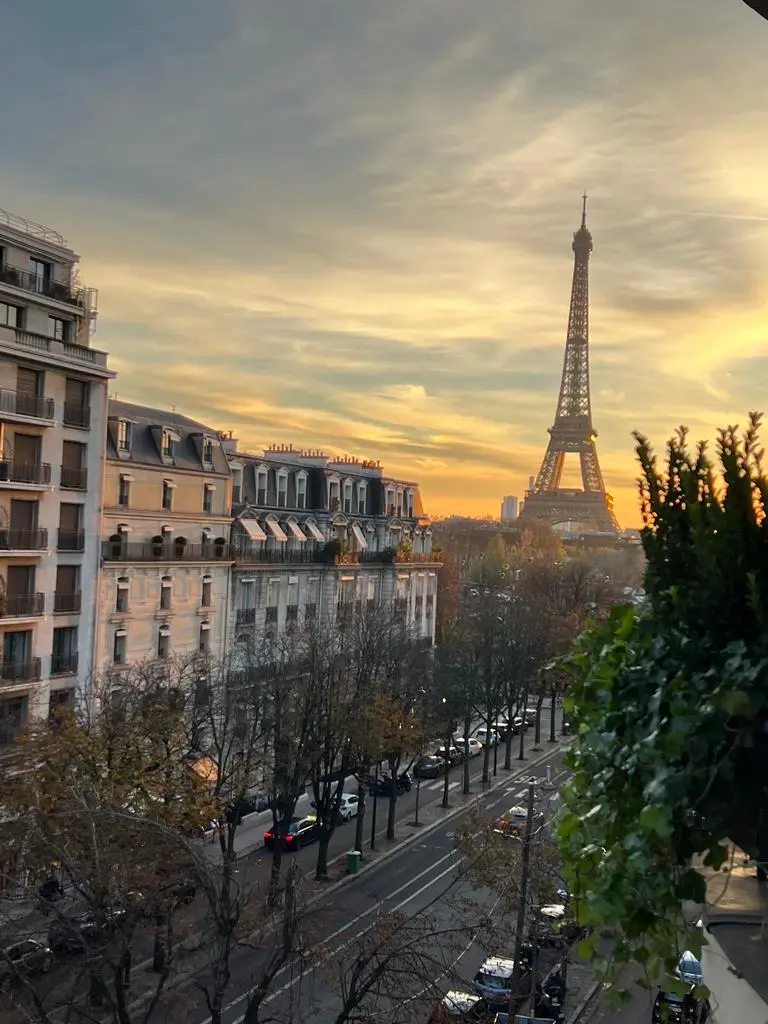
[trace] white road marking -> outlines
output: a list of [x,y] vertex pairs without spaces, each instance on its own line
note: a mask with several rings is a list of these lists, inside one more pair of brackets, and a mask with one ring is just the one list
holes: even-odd
[[[447,860],[454,860],[444,871],[431,879],[392,909],[390,913],[396,912],[408,903],[456,868],[461,861],[452,850],[387,896],[387,901],[397,896]],[[343,934],[365,917],[380,909],[384,901],[379,901],[327,937],[325,943]],[[286,991],[316,968],[308,967],[287,984],[266,997],[264,1003],[272,1000],[280,994]],[[222,1013],[226,1013],[231,1009],[250,998],[249,992],[233,1000],[222,1009]],[[287,964],[276,973],[275,979],[290,969],[291,965]],[[207,1017],[199,1024],[212,1024],[212,1017]],[[352,939],[338,947],[334,952],[340,952]],[[374,926],[375,922],[359,933],[364,934]]]

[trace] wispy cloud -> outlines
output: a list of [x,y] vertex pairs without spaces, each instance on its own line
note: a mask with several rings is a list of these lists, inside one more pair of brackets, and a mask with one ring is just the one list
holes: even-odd
[[0,46],[0,84],[15,101],[0,108],[4,150],[0,204],[59,227],[83,253],[83,273],[100,289],[102,315],[96,343],[111,351],[120,396],[177,408],[238,433],[246,446],[292,440],[380,458],[396,471],[422,479],[428,508],[493,512],[502,493],[519,493],[543,454],[558,389],[571,272],[570,233],[577,225],[580,192],[587,187],[595,246],[592,277],[593,402],[603,468],[624,522],[637,521],[631,431],[639,426],[660,444],[679,422],[706,436],[760,403],[768,343],[765,290],[768,262],[768,116],[761,98],[768,93],[764,26],[745,6],[712,0],[588,0],[481,0],[322,0],[141,1],[115,9],[86,0],[77,22],[50,0],[5,14]]

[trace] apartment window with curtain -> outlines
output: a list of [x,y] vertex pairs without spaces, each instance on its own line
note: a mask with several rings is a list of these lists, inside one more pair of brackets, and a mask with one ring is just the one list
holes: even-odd
[[117,581],[116,589],[115,610],[116,613],[127,613],[129,609],[130,583],[128,577],[120,577]]
[[347,514],[352,514],[352,504],[353,486],[352,481],[345,481],[343,489],[343,512]]
[[173,493],[174,487],[172,481],[164,480],[162,484],[162,509],[166,511],[171,511],[173,503]]
[[367,487],[366,483],[358,483],[358,491],[357,514],[362,515],[367,515]]
[[119,478],[118,493],[118,499],[117,504],[121,507],[128,507],[130,503],[130,480],[125,476],[121,475]]
[[287,507],[288,483],[288,473],[284,469],[277,472],[277,507]]
[[266,469],[259,469],[256,474],[256,503],[261,506],[266,505],[267,501],[268,485],[268,473]]
[[170,610],[172,603],[172,577],[166,576],[161,579],[160,602],[160,610]]
[[307,475],[303,472],[296,475],[296,507],[299,509],[305,509],[307,506]]
[[170,651],[170,633],[166,626],[158,631],[157,648],[157,655],[158,659],[165,659],[169,657]]
[[202,511],[207,514],[213,513],[213,497],[215,488],[209,484],[205,484],[203,490],[203,502]]
[[210,607],[212,604],[212,588],[213,586],[211,577],[204,577],[202,581],[201,607]]

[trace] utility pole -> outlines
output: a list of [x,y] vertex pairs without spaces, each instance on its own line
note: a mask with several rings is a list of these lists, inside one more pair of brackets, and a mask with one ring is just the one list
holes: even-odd
[[527,815],[523,841],[519,902],[517,916],[514,955],[514,969],[511,988],[510,1001],[510,1017],[514,1014],[514,1004],[519,998],[519,990],[522,971],[521,959],[525,933],[530,875],[531,850],[533,833],[535,798],[535,786],[532,782],[528,788]]

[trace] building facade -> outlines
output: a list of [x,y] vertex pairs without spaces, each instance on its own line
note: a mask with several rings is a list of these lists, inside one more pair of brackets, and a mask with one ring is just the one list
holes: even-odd
[[158,661],[209,651],[214,658],[223,656],[230,581],[231,478],[227,457],[216,430],[174,413],[110,400],[108,410],[101,545],[102,567],[99,589],[96,665],[101,673],[139,662]]
[[502,501],[500,512],[500,519],[502,523],[507,523],[515,521],[518,517],[519,513],[519,504],[517,496],[505,496]]
[[107,367],[107,354],[89,346],[96,315],[96,292],[81,285],[76,275],[78,256],[57,232],[0,209],[0,575],[0,749],[12,742],[14,734],[32,718],[45,716],[56,703],[69,701],[77,689],[86,687],[92,671],[99,551],[99,531],[108,381],[115,375]]
[[232,556],[233,560],[232,607],[229,647],[233,650],[255,638],[299,628],[318,618],[334,619],[340,609],[354,605],[398,609],[414,637],[430,644],[434,642],[438,565],[432,551],[432,527],[424,512],[417,483],[388,477],[377,462],[330,458],[323,452],[276,445],[259,456],[237,452],[236,440],[224,437],[233,477]]

